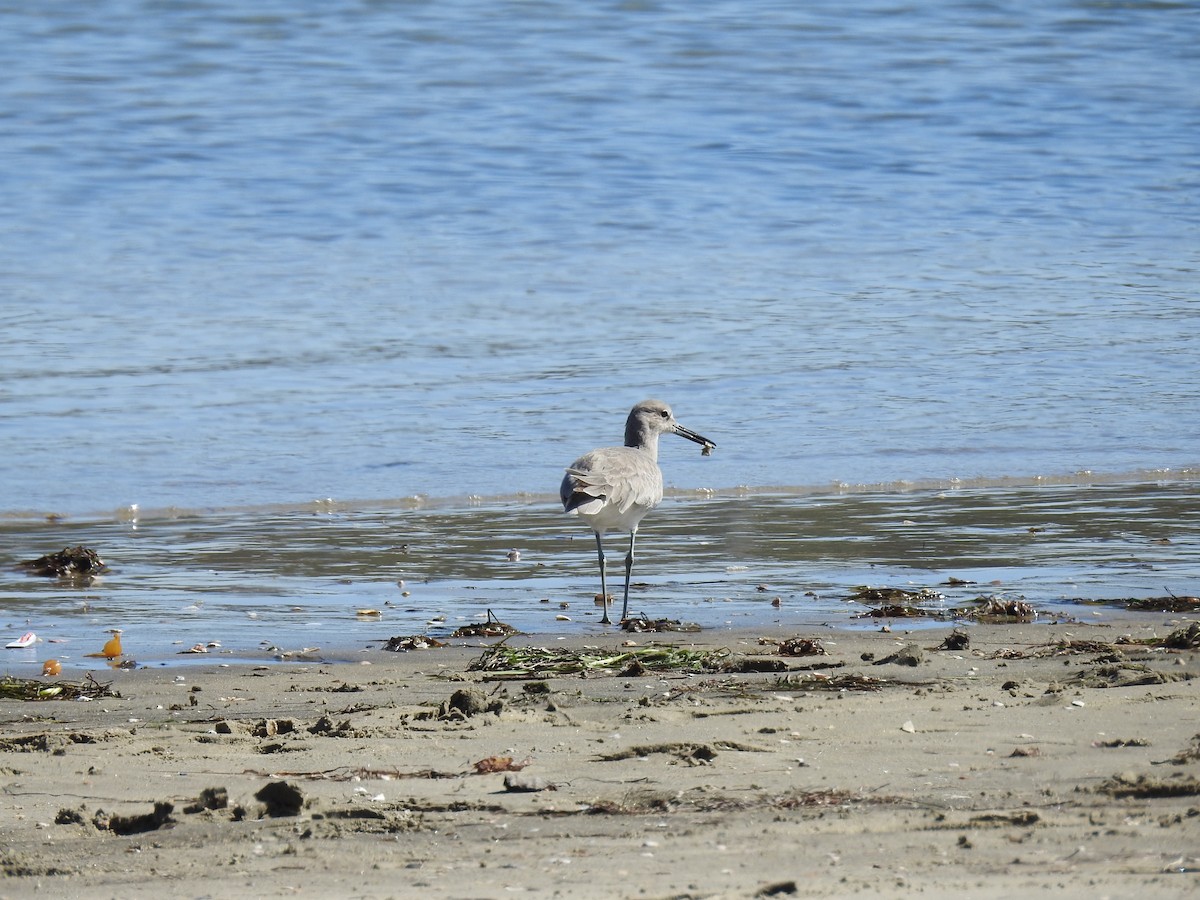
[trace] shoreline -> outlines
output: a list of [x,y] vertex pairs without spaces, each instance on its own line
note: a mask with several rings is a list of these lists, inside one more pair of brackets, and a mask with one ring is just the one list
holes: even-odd
[[[741,643],[762,637],[785,638],[799,633],[818,637],[827,634],[863,635],[877,633],[918,636],[934,632],[995,627],[1032,629],[1069,628],[1164,634],[1190,620],[1188,612],[1164,610],[1134,610],[1118,605],[1080,605],[1075,615],[1062,611],[1038,611],[1032,621],[995,624],[964,618],[942,618],[935,616],[863,616],[840,622],[823,621],[818,618],[748,624],[744,622],[696,625],[697,631],[633,632],[584,620],[570,622],[576,629],[518,631],[507,639],[509,643],[571,646],[607,642],[687,639],[699,644],[728,642]],[[106,676],[114,672],[147,670],[187,672],[199,669],[292,665],[373,665],[381,651],[386,657],[431,651],[384,651],[384,645],[400,636],[353,638],[342,635],[335,641],[318,641],[319,646],[296,642],[296,647],[267,646],[228,648],[216,644],[202,652],[185,649],[131,652],[109,661],[96,652],[69,656],[55,650],[73,643],[43,638],[40,632],[36,643],[27,649],[5,651],[2,675],[28,679],[38,673],[45,659],[54,658],[61,662],[63,677],[69,679],[91,675]],[[477,652],[497,642],[498,638],[460,637],[435,632],[411,636],[431,638],[445,645],[441,650],[474,648]],[[103,642],[95,639],[88,646],[97,651]]]
[[369,660],[190,665],[111,672],[111,687],[122,695],[83,702],[1,700],[0,753],[7,798],[0,812],[1,896],[28,896],[49,888],[66,897],[101,894],[244,897],[325,896],[386,897],[433,891],[442,896],[628,896],[632,897],[885,896],[916,889],[932,896],[1006,896],[1051,890],[1087,898],[1150,888],[1159,897],[1193,893],[1200,860],[1200,749],[1194,715],[1200,695],[1200,650],[1159,650],[1115,641],[1165,632],[1162,624],[971,625],[969,648],[939,649],[954,627],[894,630],[796,629],[824,646],[824,655],[781,657],[755,631],[557,636],[549,644],[578,652],[597,645],[614,654],[653,645],[785,665],[788,671],[578,673],[502,681],[470,668],[492,641],[403,653],[373,653]]
[[[159,504],[143,507],[139,502],[119,502],[103,509],[65,511],[46,508],[0,509],[0,526],[31,527],[48,523],[81,526],[246,516],[331,515],[341,513],[387,512],[448,512],[546,506],[557,510],[560,501],[556,492],[527,490],[496,494],[438,494],[418,493],[386,498],[324,497],[231,504]],[[697,501],[767,497],[814,500],[869,495],[905,495],[931,493],[999,492],[1028,489],[1170,484],[1190,485],[1200,481],[1200,462],[1191,461],[1174,465],[1118,470],[1081,470],[1029,475],[931,475],[874,482],[835,481],[810,484],[739,484],[720,487],[665,487],[664,496],[668,500]]]

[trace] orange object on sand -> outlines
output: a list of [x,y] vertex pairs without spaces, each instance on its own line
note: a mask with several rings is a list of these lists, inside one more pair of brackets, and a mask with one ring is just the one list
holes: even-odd
[[56,676],[61,674],[62,668],[61,663],[55,659],[49,659],[44,662],[42,672],[43,676]]

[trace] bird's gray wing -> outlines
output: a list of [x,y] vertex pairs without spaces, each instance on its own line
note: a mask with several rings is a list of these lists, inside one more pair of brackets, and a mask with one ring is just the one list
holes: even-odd
[[599,501],[623,514],[636,504],[649,508],[658,505],[662,496],[661,474],[656,464],[637,451],[630,448],[620,447],[593,451],[577,460],[567,470],[560,488],[560,496],[567,512],[577,509],[588,512],[584,505]]

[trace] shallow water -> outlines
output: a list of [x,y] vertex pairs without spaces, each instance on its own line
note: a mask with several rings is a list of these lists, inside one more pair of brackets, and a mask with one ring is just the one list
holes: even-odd
[[[1,622],[12,634],[33,629],[45,642],[28,650],[3,652],[8,671],[40,671],[40,661],[55,655],[70,667],[97,665],[82,654],[99,651],[109,627],[124,628],[123,643],[129,657],[155,663],[276,658],[280,653],[320,647],[312,658],[353,658],[390,637],[423,633],[444,639],[458,626],[483,620],[488,610],[523,631],[545,635],[586,630],[608,635],[592,598],[599,586],[591,535],[544,498],[534,503],[435,508],[406,505],[189,515],[117,523],[10,525],[0,531],[5,543],[35,550],[83,543],[100,549],[112,571],[82,588],[9,570],[0,575]],[[825,627],[923,627],[923,621],[860,618],[867,608],[848,599],[857,585],[934,588],[946,596],[934,609],[967,605],[983,595],[1022,598],[1035,605],[1044,621],[1070,617],[1089,625],[1128,617],[1121,599],[1197,594],[1200,481],[1166,483],[1059,485],[901,493],[801,495],[780,492],[670,499],[646,521],[639,546],[631,611],[696,623],[707,629],[748,626],[778,636]],[[207,641],[221,644],[206,656],[182,656],[179,651]],[[619,569],[624,539],[609,538],[610,561]],[[1168,626],[1171,614],[1144,613],[1133,617]],[[361,609],[379,610],[380,617],[359,617]],[[946,586],[951,577],[971,584]]]
[[255,4],[112,0],[0,6],[0,154],[6,211],[0,251],[0,513],[108,514],[121,507],[200,509],[410,497],[503,497],[554,490],[563,466],[583,450],[619,440],[625,411],[647,395],[673,402],[681,421],[718,443],[714,457],[664,447],[668,484],[719,489],[1128,472],[1195,467],[1200,237],[1195,143],[1200,97],[1193,88],[1200,26],[1190,3],[960,2],[897,6],[889,2],[543,3]]

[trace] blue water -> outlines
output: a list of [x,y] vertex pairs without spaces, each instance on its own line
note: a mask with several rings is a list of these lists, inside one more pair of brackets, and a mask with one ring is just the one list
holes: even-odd
[[[718,444],[710,459],[685,442],[664,440],[661,461],[679,507],[646,529],[647,572],[679,614],[712,600],[736,619],[762,599],[740,582],[787,572],[797,598],[887,578],[928,580],[976,566],[989,578],[998,545],[922,563],[930,534],[886,557],[838,557],[832,571],[807,544],[732,550],[698,569],[695,548],[770,496],[792,497],[771,533],[789,533],[813,502],[857,526],[834,543],[866,548],[882,524],[844,499],[875,491],[898,520],[948,491],[981,490],[1014,521],[1037,520],[1049,485],[1072,521],[1086,521],[1104,484],[1165,492],[1176,501],[1145,515],[1133,499],[1112,515],[1133,529],[1100,536],[1072,531],[999,579],[1045,604],[1076,595],[1081,579],[1105,597],[1195,592],[1193,494],[1200,463],[1200,164],[1200,9],[1192,2],[836,2],[358,3],[68,1],[0,5],[0,456],[0,553],[5,564],[79,542],[97,545],[114,569],[91,593],[14,576],[0,582],[7,628],[154,629],[159,653],[196,590],[226,596],[208,624],[219,633],[238,621],[243,644],[304,637],[277,620],[270,635],[244,629],[245,607],[309,610],[343,564],[389,598],[406,565],[370,555],[403,540],[413,510],[445,510],[419,528],[446,568],[418,568],[450,620],[480,613],[468,598],[497,574],[471,568],[535,537],[562,571],[525,570],[512,597],[591,596],[590,538],[553,509],[562,467],[586,449],[619,441],[627,408],[647,396],[671,401],[680,420]],[[239,568],[254,548],[292,546],[307,547],[302,575],[276,561],[261,578]],[[1140,561],[1150,529],[1171,539],[1133,581],[1112,581],[1111,549]],[[357,582],[333,589],[332,623],[382,597]],[[416,604],[395,627],[423,627],[429,606]]]
[[0,198],[0,512],[93,515],[124,507],[226,508],[277,502],[553,492],[563,465],[587,447],[619,441],[625,410],[644,396],[660,396],[720,448],[710,460],[682,447],[663,448],[668,483],[682,488],[850,483],[1176,469],[1198,463],[1198,163],[1200,16],[1194,3],[981,2],[895,3],[263,3],[111,1],[0,6]]

